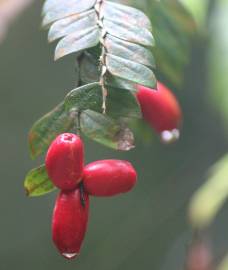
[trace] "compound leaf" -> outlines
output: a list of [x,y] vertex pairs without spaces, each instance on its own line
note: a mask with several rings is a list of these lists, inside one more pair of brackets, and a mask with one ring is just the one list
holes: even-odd
[[[118,77],[129,82],[129,84],[125,82],[121,84],[122,89],[126,85],[132,89],[131,82],[138,83],[148,86],[154,87],[156,83],[155,77],[152,70],[155,67],[154,58],[151,52],[148,48],[154,45],[154,39],[151,31],[152,27],[149,18],[142,12],[134,8],[124,5],[111,2],[106,0],[101,2],[94,0],[46,0],[43,9],[43,27],[50,27],[48,38],[50,42],[59,39],[55,52],[55,60],[72,53],[84,52],[100,46],[99,55],[93,55],[96,63],[102,63],[103,67],[107,62],[107,68],[113,77]],[[88,83],[95,81],[93,76],[87,76],[87,68],[93,68],[81,60],[81,67],[85,69],[81,72],[82,82]],[[101,76],[101,69],[96,64],[99,77]],[[110,74],[104,74],[105,80],[108,86],[109,78],[105,78]],[[118,72],[118,66],[123,65],[121,72]],[[101,59],[100,60],[101,52],[106,52]],[[93,71],[93,75],[98,76]]]

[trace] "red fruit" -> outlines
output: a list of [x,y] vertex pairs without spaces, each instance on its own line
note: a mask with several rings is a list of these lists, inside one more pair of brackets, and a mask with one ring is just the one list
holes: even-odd
[[99,160],[101,161],[96,161],[85,166],[84,170],[83,183],[85,191],[90,194],[96,196],[111,196],[130,191],[136,183],[137,179],[137,174],[135,170],[130,163],[126,161],[116,160]]
[[160,81],[157,84],[157,90],[148,88],[140,85],[138,87],[137,98],[140,104],[142,112],[144,118],[149,124],[153,128],[159,133],[161,133],[164,140],[168,140],[171,135],[179,137],[179,133],[178,130],[180,126],[182,118],[182,114],[180,106],[176,98],[172,92],[164,85]]
[[56,200],[52,221],[52,237],[55,244],[60,253],[66,258],[69,259],[75,258],[79,253],[86,232],[87,226],[89,206],[89,198],[87,194],[84,194],[84,198],[85,206],[82,205],[81,200],[80,191],[77,187],[77,189],[73,191],[61,191],[59,195]]
[[210,270],[215,269],[214,265],[213,264],[213,258],[214,260],[210,246],[206,243],[202,241],[199,240],[194,243],[193,243],[188,252],[188,253],[186,261],[186,270]]
[[45,161],[47,172],[54,185],[63,190],[71,190],[75,188],[81,180],[82,178],[84,162],[84,149],[82,140],[78,136],[74,134],[69,133],[65,133],[60,135],[53,141],[48,150],[46,157],[46,161]]

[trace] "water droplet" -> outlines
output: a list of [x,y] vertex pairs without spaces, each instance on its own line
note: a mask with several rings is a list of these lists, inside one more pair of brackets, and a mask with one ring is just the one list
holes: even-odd
[[161,133],[161,141],[166,144],[172,143],[178,140],[180,136],[180,131],[178,129],[174,129],[172,130],[166,130],[162,132]]
[[77,255],[78,257],[78,253],[62,253],[62,257],[63,256],[68,259],[72,259],[76,257]]

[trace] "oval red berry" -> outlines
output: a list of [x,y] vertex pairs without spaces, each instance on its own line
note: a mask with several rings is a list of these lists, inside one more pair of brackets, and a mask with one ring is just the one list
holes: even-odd
[[89,164],[84,168],[83,184],[86,192],[92,195],[97,196],[112,196],[130,191],[136,183],[137,179],[137,174],[135,170],[131,164],[127,161],[115,160],[99,160],[101,161],[96,161]]
[[89,198],[87,194],[84,194],[84,207],[81,201],[80,191],[77,187],[77,189],[73,191],[61,191],[59,195],[56,200],[52,221],[52,237],[55,244],[61,255],[68,259],[72,259],[76,257],[80,252],[81,246],[83,242],[87,227],[88,220],[89,204]]
[[182,114],[180,106],[176,98],[172,92],[165,86],[159,82],[157,84],[157,90],[152,89],[139,85],[138,87],[137,98],[140,104],[142,112],[144,118],[149,124],[153,128],[160,133],[164,131],[170,131],[175,129],[179,129],[181,122],[182,118]]
[[53,141],[48,150],[45,161],[47,172],[54,185],[63,190],[71,190],[75,188],[81,180],[83,172],[84,160],[84,149],[82,140],[77,135],[69,133],[65,133],[60,135]]

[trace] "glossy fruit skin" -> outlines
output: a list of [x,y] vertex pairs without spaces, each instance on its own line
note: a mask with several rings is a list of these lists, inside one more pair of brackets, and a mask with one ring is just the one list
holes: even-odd
[[176,98],[172,92],[164,85],[160,82],[157,82],[157,90],[148,88],[140,85],[138,85],[138,91],[136,95],[141,107],[142,113],[144,118],[149,124],[153,128],[159,133],[163,131],[170,131],[175,129],[179,129],[181,124],[182,116],[181,108]]
[[78,188],[73,191],[61,191],[56,200],[54,209],[53,213],[52,224],[52,238],[54,243],[59,251],[65,258],[70,259],[75,258],[80,252],[81,246],[83,242],[87,227],[89,211],[89,198],[88,194],[84,193],[85,206],[82,205],[81,200],[80,193],[80,189]]
[[121,193],[125,193],[129,191],[133,188],[136,183],[137,179],[137,174],[131,163],[126,161],[116,160],[99,160],[101,161],[96,161],[89,164],[85,166],[84,170],[83,183],[85,191],[89,194],[95,196],[113,196]]
[[82,140],[77,135],[69,133],[65,133],[58,136],[52,143],[49,148],[47,153],[45,162],[48,175],[54,184],[56,186],[62,190],[70,190],[74,189],[78,185],[82,178],[84,163],[84,148]]

